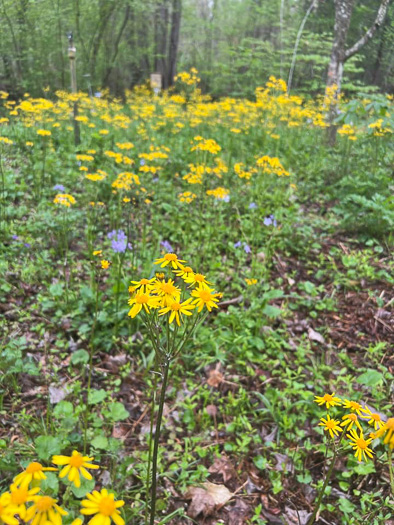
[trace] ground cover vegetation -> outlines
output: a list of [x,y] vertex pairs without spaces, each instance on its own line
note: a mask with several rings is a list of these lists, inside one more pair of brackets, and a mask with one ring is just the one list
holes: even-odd
[[[249,98],[213,99],[200,91],[197,69],[178,74],[174,88],[156,95],[145,84],[126,93],[123,101],[103,91],[94,95],[45,89],[39,98],[26,94],[17,101],[2,90],[0,116],[0,323],[0,523],[46,525],[174,523],[393,524],[394,481],[391,454],[394,444],[393,381],[394,377],[393,264],[391,254],[394,219],[393,183],[392,96],[378,94],[338,100],[336,145],[327,145],[328,120],[336,89],[314,99],[287,94],[286,82],[272,76]],[[75,145],[73,108],[77,102],[80,143]]]

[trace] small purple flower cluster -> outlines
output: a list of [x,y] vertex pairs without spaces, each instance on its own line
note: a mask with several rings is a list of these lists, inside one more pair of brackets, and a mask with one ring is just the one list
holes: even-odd
[[249,209],[255,209],[257,208],[257,204],[253,202],[249,204]]
[[234,244],[234,248],[239,248],[243,246],[245,253],[249,254],[250,252],[251,254],[251,249],[249,245],[248,244],[244,242],[239,241]]
[[163,249],[164,250],[168,253],[173,253],[173,248],[170,243],[166,240],[162,241],[161,240],[160,244]]
[[277,222],[273,215],[272,214],[267,217],[266,216],[263,222],[265,226],[271,226],[271,225],[275,227],[277,226]]
[[132,245],[129,243],[127,243],[127,236],[123,230],[113,230],[107,234],[107,238],[111,240],[111,247],[115,253],[124,253],[127,248],[132,249]]
[[65,191],[65,187],[61,184],[56,184],[53,188],[53,190],[58,191],[64,192]]

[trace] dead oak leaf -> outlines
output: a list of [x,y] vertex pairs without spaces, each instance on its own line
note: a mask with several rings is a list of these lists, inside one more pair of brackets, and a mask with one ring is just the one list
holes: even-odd
[[202,513],[205,516],[211,515],[214,511],[227,503],[233,495],[224,485],[217,485],[209,482],[205,482],[198,487],[190,487],[185,497],[192,500],[189,506],[188,514],[191,518],[195,518]]

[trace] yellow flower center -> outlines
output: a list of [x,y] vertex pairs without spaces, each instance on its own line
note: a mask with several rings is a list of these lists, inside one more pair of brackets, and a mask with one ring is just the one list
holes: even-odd
[[1,516],[4,510],[3,504],[2,506],[0,503],[0,516]]
[[211,296],[210,292],[209,292],[205,290],[201,290],[199,294],[201,300],[205,302],[209,302],[211,300]]
[[379,414],[375,413],[373,414],[371,414],[371,419],[373,419],[375,421],[380,422],[381,420],[381,418]]
[[101,514],[105,516],[110,516],[115,512],[116,508],[115,503],[113,499],[109,497],[104,497],[100,502],[98,506]]
[[143,304],[148,303],[149,299],[148,295],[144,294],[141,294],[136,296],[136,303],[141,304]]
[[358,420],[356,419],[358,419],[356,414],[347,414],[349,415],[345,416],[347,420],[356,421]]
[[70,462],[69,463],[72,467],[79,468],[81,467],[84,462],[83,457],[82,455],[78,453],[78,455],[74,455],[70,458]]
[[333,395],[329,394],[325,394],[323,397],[323,400],[327,402],[331,402],[333,399]]
[[143,278],[140,282],[141,285],[145,285],[149,284],[149,280],[144,278],[144,280]]
[[164,257],[165,260],[170,261],[176,261],[177,259],[177,255],[175,254],[166,254]]
[[354,410],[358,410],[361,409],[361,405],[360,404],[356,402],[350,401],[349,406],[350,404],[350,408]]
[[192,273],[193,271],[191,267],[184,267],[184,269],[183,269],[185,273]]
[[367,448],[367,444],[365,440],[362,438],[358,438],[360,439],[357,439],[356,443],[359,449],[365,450]]
[[393,430],[394,432],[394,418],[391,418],[387,420],[386,425],[387,430]]
[[205,276],[201,274],[195,274],[194,277],[195,281],[200,282],[204,282],[205,278]]
[[172,284],[168,283],[166,283],[162,285],[161,290],[166,294],[170,295],[174,293],[176,289],[175,288]]
[[335,420],[334,420],[330,419],[332,420],[327,420],[326,425],[327,428],[330,429],[334,429],[336,427],[336,423]]
[[30,474],[31,474],[42,471],[42,467],[43,468],[41,464],[37,462],[31,462],[26,469],[26,472]]
[[176,302],[175,302],[171,304],[171,309],[174,311],[179,311],[181,308],[181,304]]
[[25,488],[18,488],[11,492],[11,500],[13,504],[18,505],[24,504],[27,500],[28,496],[28,490]]
[[52,508],[55,501],[55,500],[48,496],[43,496],[36,502],[36,506],[39,512],[45,512]]

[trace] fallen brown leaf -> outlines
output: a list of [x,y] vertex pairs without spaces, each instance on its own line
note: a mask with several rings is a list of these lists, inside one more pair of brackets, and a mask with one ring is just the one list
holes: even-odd
[[195,518],[199,515],[207,516],[212,514],[216,509],[221,507],[227,503],[232,497],[232,493],[223,485],[217,485],[209,482],[205,482],[199,487],[191,487],[187,492],[185,497],[192,500],[189,506],[188,513],[190,517]]

